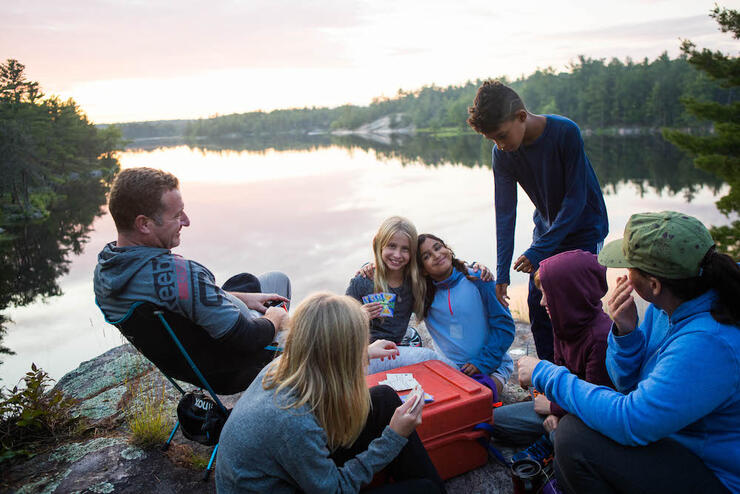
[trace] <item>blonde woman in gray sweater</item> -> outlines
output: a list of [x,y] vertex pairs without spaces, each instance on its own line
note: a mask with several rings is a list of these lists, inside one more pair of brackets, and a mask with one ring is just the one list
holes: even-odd
[[404,405],[391,388],[381,385],[368,390],[364,373],[368,358],[385,357],[396,353],[395,344],[381,339],[368,346],[368,318],[358,302],[347,296],[319,293],[310,296],[296,309],[286,342],[284,354],[266,367],[241,397],[222,431],[216,470],[216,482],[219,493],[254,492],[357,492],[382,470],[394,482],[381,485],[369,492],[395,492],[431,494],[444,491],[444,487],[415,430],[421,419],[423,401],[408,400]]

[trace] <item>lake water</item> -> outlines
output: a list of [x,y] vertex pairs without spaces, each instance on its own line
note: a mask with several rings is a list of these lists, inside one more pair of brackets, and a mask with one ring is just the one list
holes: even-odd
[[[295,303],[317,289],[343,293],[354,271],[372,256],[370,241],[384,217],[403,214],[415,223],[419,232],[435,233],[448,241],[460,259],[480,261],[495,269],[496,254],[493,203],[493,178],[489,163],[490,145],[476,136],[442,139],[371,140],[323,137],[277,140],[272,142],[226,141],[189,145],[180,142],[136,144],[120,154],[122,168],[146,165],[167,170],[178,176],[191,226],[182,232],[182,242],[175,252],[207,265],[221,282],[237,272],[285,271],[292,279]],[[116,236],[113,221],[105,212],[93,219],[101,204],[92,204],[91,221],[75,219],[73,227],[83,237],[76,247],[61,249],[56,262],[65,269],[51,269],[54,296],[26,294],[24,306],[12,306],[2,312],[13,320],[3,344],[17,353],[13,356],[0,355],[0,385],[13,386],[34,362],[56,379],[83,362],[123,342],[116,329],[106,324],[93,301],[92,276],[98,251]],[[715,179],[694,169],[690,161],[656,136],[633,138],[588,137],[586,146],[604,190],[610,225],[608,240],[619,237],[628,218],[637,211],[678,210],[695,216],[707,224],[728,224],[713,204],[727,189]],[[525,251],[531,240],[533,205],[520,190],[514,257]],[[526,276],[512,274],[513,310],[526,310]]]

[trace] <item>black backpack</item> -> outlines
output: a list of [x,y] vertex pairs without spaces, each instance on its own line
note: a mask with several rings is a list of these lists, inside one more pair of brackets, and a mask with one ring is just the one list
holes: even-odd
[[183,435],[188,439],[206,445],[214,445],[218,443],[221,431],[232,409],[223,410],[211,399],[201,391],[185,393],[178,403],[177,413]]

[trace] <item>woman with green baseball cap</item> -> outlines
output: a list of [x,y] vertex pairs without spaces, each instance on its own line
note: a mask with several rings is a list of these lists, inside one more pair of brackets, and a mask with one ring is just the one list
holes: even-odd
[[[617,390],[581,381],[562,367],[530,357],[519,359],[519,382],[524,386],[533,385],[571,413],[560,421],[555,446],[555,468],[561,488],[569,492],[740,492],[740,268],[731,257],[716,252],[710,233],[696,218],[675,212],[633,214],[625,228],[624,238],[607,244],[597,258],[606,267],[628,268],[630,274],[617,279],[617,288],[607,303],[614,323],[608,339],[606,366]],[[633,292],[651,303],[639,325]]]

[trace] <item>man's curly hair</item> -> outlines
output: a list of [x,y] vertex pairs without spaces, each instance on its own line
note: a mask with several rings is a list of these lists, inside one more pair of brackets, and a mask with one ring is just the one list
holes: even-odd
[[478,133],[485,134],[493,132],[504,122],[512,118],[517,111],[526,109],[522,100],[514,90],[498,81],[492,80],[486,80],[477,91],[473,105],[468,108],[469,117],[466,122]]

